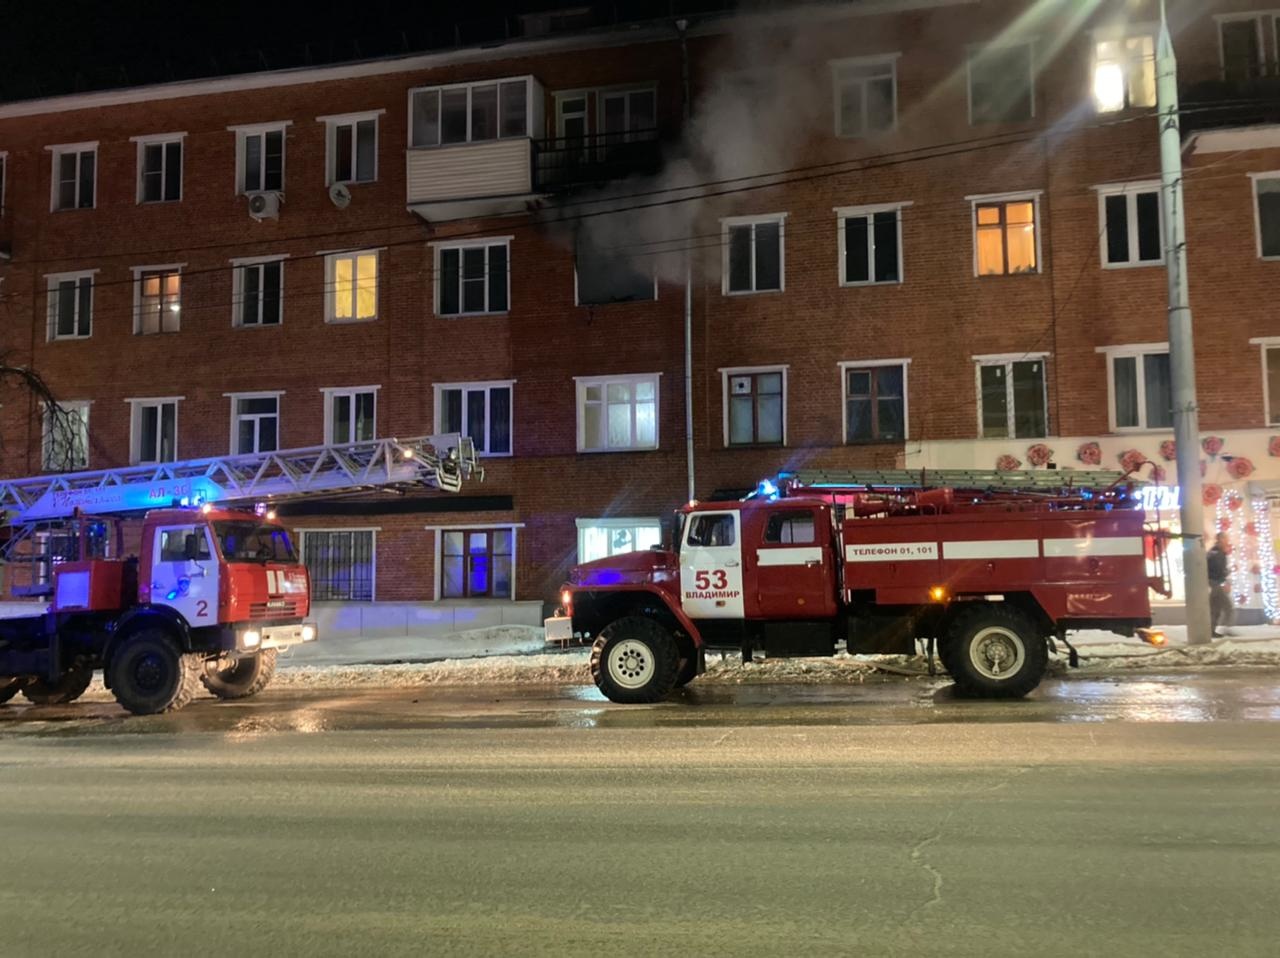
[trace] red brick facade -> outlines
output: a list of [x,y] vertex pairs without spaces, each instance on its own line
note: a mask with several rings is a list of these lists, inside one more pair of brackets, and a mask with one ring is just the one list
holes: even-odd
[[[520,215],[428,223],[405,207],[410,89],[530,74],[545,91],[546,124],[533,137],[555,136],[555,92],[652,83],[660,130],[676,132],[684,109],[681,45],[674,29],[572,39],[342,70],[329,69],[0,106],[0,154],[5,154],[4,208],[0,223],[0,346],[7,364],[36,369],[62,401],[90,400],[90,468],[122,465],[130,459],[130,397],[179,397],[178,457],[224,455],[230,446],[231,392],[280,391],[280,446],[323,442],[326,387],[377,386],[377,435],[419,436],[435,429],[435,384],[513,380],[513,456],[486,459],[487,480],[463,495],[509,496],[514,508],[464,513],[418,513],[294,517],[296,528],[377,527],[377,600],[437,598],[436,540],[427,527],[516,524],[517,598],[550,599],[576,554],[578,517],[664,517],[685,498],[684,287],[664,278],[656,302],[575,306],[574,253],[558,232]],[[694,119],[734,44],[776,44],[804,58],[777,68],[806,71],[803,136],[787,131],[785,184],[764,190],[717,184],[676,246],[693,248],[693,397],[697,492],[742,487],[786,467],[906,465],[979,437],[974,356],[1045,354],[1049,441],[1063,465],[1072,465],[1077,438],[1109,434],[1107,359],[1097,348],[1167,340],[1163,268],[1103,269],[1097,186],[1158,178],[1157,130],[1152,108],[1098,114],[1090,97],[1095,38],[1114,11],[1105,9],[1087,23],[1021,22],[1036,49],[1035,118],[1020,124],[970,125],[966,51],[1004,36],[1030,3],[981,2],[901,3],[901,13],[695,25],[687,46]],[[1280,140],[1243,149],[1187,153],[1187,205],[1202,428],[1265,432],[1262,363],[1252,339],[1280,334],[1273,307],[1276,264],[1258,257],[1252,174],[1280,169]],[[657,451],[578,453],[574,377],[660,373]],[[510,236],[510,310],[497,316],[436,316],[435,246],[449,237]],[[908,359],[908,440],[864,445],[843,442],[841,362]],[[972,196],[1012,192],[1037,196],[1040,264],[1032,274],[975,277]],[[844,288],[838,283],[837,208],[902,203],[902,283]],[[895,57],[897,128],[868,140],[835,137],[829,61],[889,53]],[[737,297],[721,294],[720,216],[784,213],[785,290]],[[722,368],[787,366],[786,447],[725,448]],[[284,206],[278,220],[252,221],[236,188],[236,126],[286,121]],[[326,191],[326,116],[378,111],[377,181],[351,185],[352,203],[338,210]],[[380,249],[376,321],[326,323],[324,251]],[[285,254],[283,322],[271,328],[234,327],[231,259]],[[1183,86],[1219,75],[1217,14],[1250,11],[1251,3],[1175,4]],[[164,335],[134,335],[135,267],[182,263],[181,331]],[[47,274],[95,269],[92,333],[87,339],[48,342]],[[181,202],[138,204],[138,136],[184,132]],[[11,385],[0,398],[4,475],[31,475],[41,468],[40,418],[31,396]],[[96,206],[51,213],[51,145],[97,143]],[[1154,2],[1120,5],[1135,23],[1155,20]]]

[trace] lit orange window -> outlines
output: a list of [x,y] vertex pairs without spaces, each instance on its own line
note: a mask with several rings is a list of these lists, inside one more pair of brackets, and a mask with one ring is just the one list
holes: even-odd
[[979,276],[1000,275],[1036,272],[1038,268],[1036,226],[1036,206],[1032,200],[983,204],[976,206],[976,244]]

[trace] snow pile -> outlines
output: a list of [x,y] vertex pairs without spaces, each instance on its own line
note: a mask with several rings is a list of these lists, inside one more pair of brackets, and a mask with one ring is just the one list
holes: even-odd
[[[1071,671],[1092,672],[1163,669],[1198,668],[1213,666],[1237,666],[1270,667],[1280,666],[1280,639],[1227,638],[1202,646],[1173,645],[1164,648],[1136,645],[1131,642],[1121,642],[1092,644],[1079,649],[1081,669]],[[1061,661],[1065,663],[1065,656],[1060,656]]]

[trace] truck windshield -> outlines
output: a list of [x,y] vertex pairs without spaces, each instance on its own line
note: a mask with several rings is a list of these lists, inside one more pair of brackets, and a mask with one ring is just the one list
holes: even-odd
[[272,562],[293,563],[297,560],[287,531],[279,526],[250,522],[218,521],[213,524],[224,557],[227,561]]

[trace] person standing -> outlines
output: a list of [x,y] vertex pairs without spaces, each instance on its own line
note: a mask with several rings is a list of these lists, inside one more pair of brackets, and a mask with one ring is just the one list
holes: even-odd
[[1229,540],[1225,533],[1219,532],[1216,536],[1213,546],[1207,555],[1207,568],[1210,587],[1210,607],[1213,637],[1220,638],[1224,634],[1219,627],[1225,629],[1231,625],[1233,614],[1233,604],[1227,584],[1229,573],[1228,553],[1229,549]]

